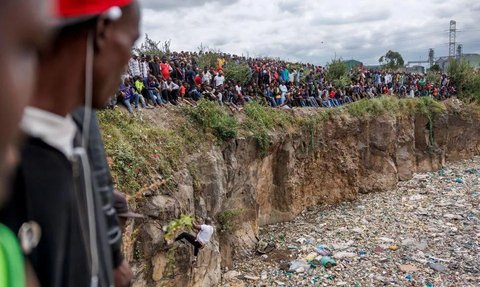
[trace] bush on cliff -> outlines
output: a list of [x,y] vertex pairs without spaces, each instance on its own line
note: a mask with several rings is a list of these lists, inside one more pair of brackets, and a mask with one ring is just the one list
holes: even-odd
[[186,151],[195,147],[198,141],[198,136],[192,136],[187,128],[176,131],[169,129],[162,129],[149,120],[144,120],[138,117],[132,117],[117,109],[115,110],[107,110],[99,112],[98,116],[105,143],[105,147],[114,180],[117,184],[118,189],[124,192],[132,194],[136,192],[142,187],[147,186],[152,183],[160,177],[169,183],[173,173]]
[[245,105],[244,110],[246,118],[243,124],[245,129],[252,132],[254,137],[256,140],[262,155],[266,155],[269,148],[271,139],[268,131],[272,131],[278,128],[286,128],[291,126],[294,122],[294,118],[286,112],[282,110],[265,107],[256,102],[250,102]]
[[222,140],[227,140],[235,138],[237,136],[238,126],[237,120],[233,116],[228,113],[226,109],[220,106],[216,102],[205,100],[201,100],[196,107],[189,107],[185,108],[187,114],[192,121],[198,124],[203,128],[205,132],[211,132],[218,138]]

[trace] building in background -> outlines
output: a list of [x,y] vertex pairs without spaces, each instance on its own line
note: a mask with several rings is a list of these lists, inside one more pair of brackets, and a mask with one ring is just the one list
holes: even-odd
[[[476,69],[480,69],[480,54],[462,54],[459,57],[460,60],[464,60],[468,62],[470,65]],[[435,64],[437,64],[443,72],[446,72],[448,68],[449,62],[449,56],[443,56],[445,57],[441,57],[436,60]]]

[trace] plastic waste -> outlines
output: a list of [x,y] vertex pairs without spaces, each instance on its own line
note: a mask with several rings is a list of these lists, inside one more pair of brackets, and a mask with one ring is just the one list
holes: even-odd
[[322,266],[326,268],[330,268],[337,265],[336,261],[332,258],[329,256],[323,256],[320,261]]
[[315,250],[319,255],[326,256],[330,256],[332,255],[332,251],[326,246],[324,245],[320,245],[316,247]]
[[300,260],[296,260],[291,262],[290,263],[289,272],[294,272],[301,273],[306,271],[310,269],[310,264],[307,263],[307,262]]

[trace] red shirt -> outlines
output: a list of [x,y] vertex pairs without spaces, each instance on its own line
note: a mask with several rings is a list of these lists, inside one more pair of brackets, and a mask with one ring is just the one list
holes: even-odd
[[181,94],[179,95],[185,95],[186,89],[182,84],[180,87],[179,93]]
[[201,79],[200,75],[196,75],[195,79],[194,80],[196,85],[199,86],[202,84],[202,77]]
[[164,79],[166,80],[170,78],[170,65],[167,63],[161,63],[160,66],[161,73]]

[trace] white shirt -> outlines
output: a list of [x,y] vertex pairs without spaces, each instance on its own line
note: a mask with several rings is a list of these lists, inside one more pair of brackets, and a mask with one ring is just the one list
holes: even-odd
[[24,132],[30,136],[35,137],[40,139],[49,145],[63,153],[69,159],[73,157],[73,153],[74,147],[73,142],[77,129],[76,125],[70,115],[64,117],[33,107],[27,107],[24,111],[20,126],[23,132]]
[[237,85],[236,84],[235,89],[237,93],[238,94],[242,94],[242,87]]
[[212,226],[203,224],[200,226],[200,230],[197,235],[196,240],[197,241],[201,243],[203,245],[207,244],[210,240],[213,234],[214,229],[213,228]]
[[385,77],[385,83],[387,84],[392,82],[392,75],[388,74],[386,74]]
[[132,58],[131,58],[128,63],[128,71],[131,76],[139,76],[141,75],[139,61]]
[[215,81],[216,87],[217,87],[224,84],[225,78],[226,77],[222,76],[217,75],[217,77],[216,75],[214,79]]
[[167,81],[164,81],[163,84],[162,89],[172,91],[170,90],[175,90],[179,89],[179,86],[173,82],[169,82],[171,83],[169,85]]
[[207,72],[203,74],[202,80],[202,84],[209,84],[211,80],[212,76],[210,73],[210,72],[207,71]]

